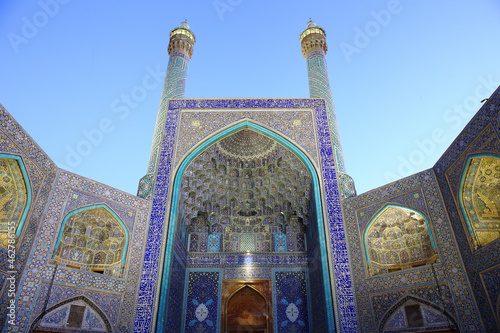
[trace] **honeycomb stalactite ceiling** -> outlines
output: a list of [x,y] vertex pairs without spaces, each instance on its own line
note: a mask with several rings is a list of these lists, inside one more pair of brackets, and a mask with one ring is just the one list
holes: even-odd
[[[185,171],[182,180],[178,220],[180,226],[177,230],[190,252],[247,252],[306,251],[305,232],[311,218],[309,212],[311,177],[304,164],[290,151],[272,139],[251,130],[242,130],[223,139],[208,148],[192,161]],[[279,246],[275,244],[275,238],[279,240]]]
[[434,262],[437,257],[431,241],[431,237],[429,229],[424,218],[420,213],[406,208],[389,206],[372,222],[367,231],[366,236],[367,252],[370,259],[370,269],[373,275],[378,275],[397,270],[421,265]]
[[273,152],[276,148],[277,143],[273,140],[252,130],[241,130],[232,135],[221,140],[216,144],[217,148],[221,154],[223,154],[229,157],[237,158],[245,160],[249,160],[266,156]]
[[97,271],[109,276],[118,277],[121,271],[123,255],[125,250],[126,238],[125,231],[116,218],[103,207],[91,208],[75,213],[69,217],[64,227],[59,247],[55,257],[56,262],[89,271]]

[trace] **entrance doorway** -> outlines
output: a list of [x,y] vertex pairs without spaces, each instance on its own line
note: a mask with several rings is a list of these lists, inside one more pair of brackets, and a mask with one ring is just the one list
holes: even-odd
[[267,280],[253,280],[249,281],[237,280],[224,280],[222,283],[222,300],[223,304],[222,315],[222,332],[234,333],[251,332],[256,332],[263,333],[272,332],[272,298],[271,281]]

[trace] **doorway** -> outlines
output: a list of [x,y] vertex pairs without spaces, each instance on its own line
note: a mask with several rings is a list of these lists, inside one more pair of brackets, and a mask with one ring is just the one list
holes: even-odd
[[271,281],[267,280],[224,280],[222,283],[222,300],[223,304],[222,315],[222,332],[234,333],[253,332],[265,333],[272,332],[272,298]]

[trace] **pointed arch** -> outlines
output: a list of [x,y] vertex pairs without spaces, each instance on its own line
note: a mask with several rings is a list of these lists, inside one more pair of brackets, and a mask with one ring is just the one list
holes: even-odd
[[[433,262],[437,259],[436,247],[428,219],[423,213],[413,208],[395,204],[386,204],[377,212],[364,229],[363,236],[363,243],[365,252],[365,256],[371,275],[377,275],[382,274],[405,267],[422,265],[428,262]],[[383,219],[383,218],[390,214],[395,215],[388,224]],[[416,218],[412,217],[416,214]]]
[[0,154],[0,183],[1,187],[0,198],[0,246],[8,245],[9,236],[13,234],[17,237],[20,236],[31,204],[32,196],[32,191],[28,175],[25,166],[21,157],[16,155],[6,154]]
[[36,317],[32,324],[31,324],[29,332],[33,332],[40,324],[45,316],[59,309],[64,307],[69,304],[81,301],[87,305],[95,312],[99,315],[101,320],[104,322],[107,332],[109,333],[113,332],[112,327],[110,321],[104,312],[100,309],[101,308],[84,295],[80,295],[75,297],[70,298],[56,304],[48,308]]
[[[160,291],[158,313],[165,313],[167,306],[168,287],[170,274],[170,264],[172,260],[176,221],[178,213],[178,205],[182,176],[192,160],[206,149],[216,142],[234,133],[244,129],[250,129],[270,138],[279,143],[296,155],[304,164],[311,176],[313,197],[317,220],[317,229],[320,247],[322,273],[323,287],[326,307],[326,311],[333,315],[327,315],[328,321],[328,325],[333,331],[335,327],[334,311],[328,261],[327,260],[327,245],[324,227],[323,211],[321,189],[319,174],[317,167],[313,164],[313,160],[300,146],[276,131],[248,119],[244,119],[240,121],[224,128],[209,137],[190,150],[176,169],[173,185],[168,227],[164,258]],[[157,316],[157,329],[164,326],[164,316]]]
[[[54,252],[56,261],[67,262],[71,253],[74,256],[72,261],[81,263],[85,267],[100,267],[93,271],[105,273],[102,267],[114,265],[119,262],[121,266],[120,270],[113,269],[113,276],[118,277],[121,273],[126,261],[129,239],[129,233],[127,227],[115,212],[105,204],[98,204],[78,208],[70,212],[64,217],[56,242]],[[103,210],[112,217],[112,221],[122,229],[115,230],[107,230],[113,226],[98,228],[80,221],[75,221],[72,226],[68,226],[68,221],[72,221],[72,217],[79,217],[84,213],[97,210]],[[66,238],[64,246],[60,246],[64,234]],[[123,230],[123,237],[119,233]],[[107,263],[108,259],[112,264]],[[67,246],[73,244],[77,246]],[[81,230],[72,230],[77,228]],[[86,255],[86,263],[84,260]]]
[[484,246],[494,241],[500,237],[500,156],[495,154],[475,154],[468,157],[460,180],[459,191],[458,195],[460,208],[462,212],[469,235],[475,248]]
[[405,295],[390,308],[384,315],[378,326],[378,332],[383,333],[386,325],[393,315],[404,306],[406,302],[412,301],[429,307],[445,316],[449,324],[450,328],[458,329],[459,327],[455,319],[446,310],[431,302],[412,295]]
[[[229,331],[232,326],[261,326],[258,328],[265,328],[267,332],[270,330],[268,317],[271,310],[269,307],[269,303],[265,295],[255,287],[245,284],[236,290],[227,298],[225,306],[226,310],[225,322],[224,323],[224,328]],[[239,295],[245,298],[244,309],[237,309],[238,305],[233,303]],[[237,315],[249,310],[253,312],[246,314],[249,320],[241,322]],[[258,314],[254,312],[259,310],[264,310],[264,313]],[[259,325],[251,325],[252,320],[254,322],[259,322]],[[239,311],[233,311],[236,313],[232,313],[231,310],[241,310]],[[243,295],[248,289],[247,295]]]

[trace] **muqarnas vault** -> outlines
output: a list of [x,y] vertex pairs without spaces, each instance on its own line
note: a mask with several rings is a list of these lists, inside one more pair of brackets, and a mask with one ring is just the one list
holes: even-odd
[[500,312],[500,136],[500,89],[494,92],[433,168],[359,195],[346,171],[326,63],[326,32],[311,21],[299,37],[307,67],[311,98],[184,99],[187,71],[196,37],[185,22],[170,32],[168,67],[147,169],[135,196],[58,168],[4,108],[0,108],[0,282],[2,293],[0,325],[3,332],[417,332],[499,332]]

